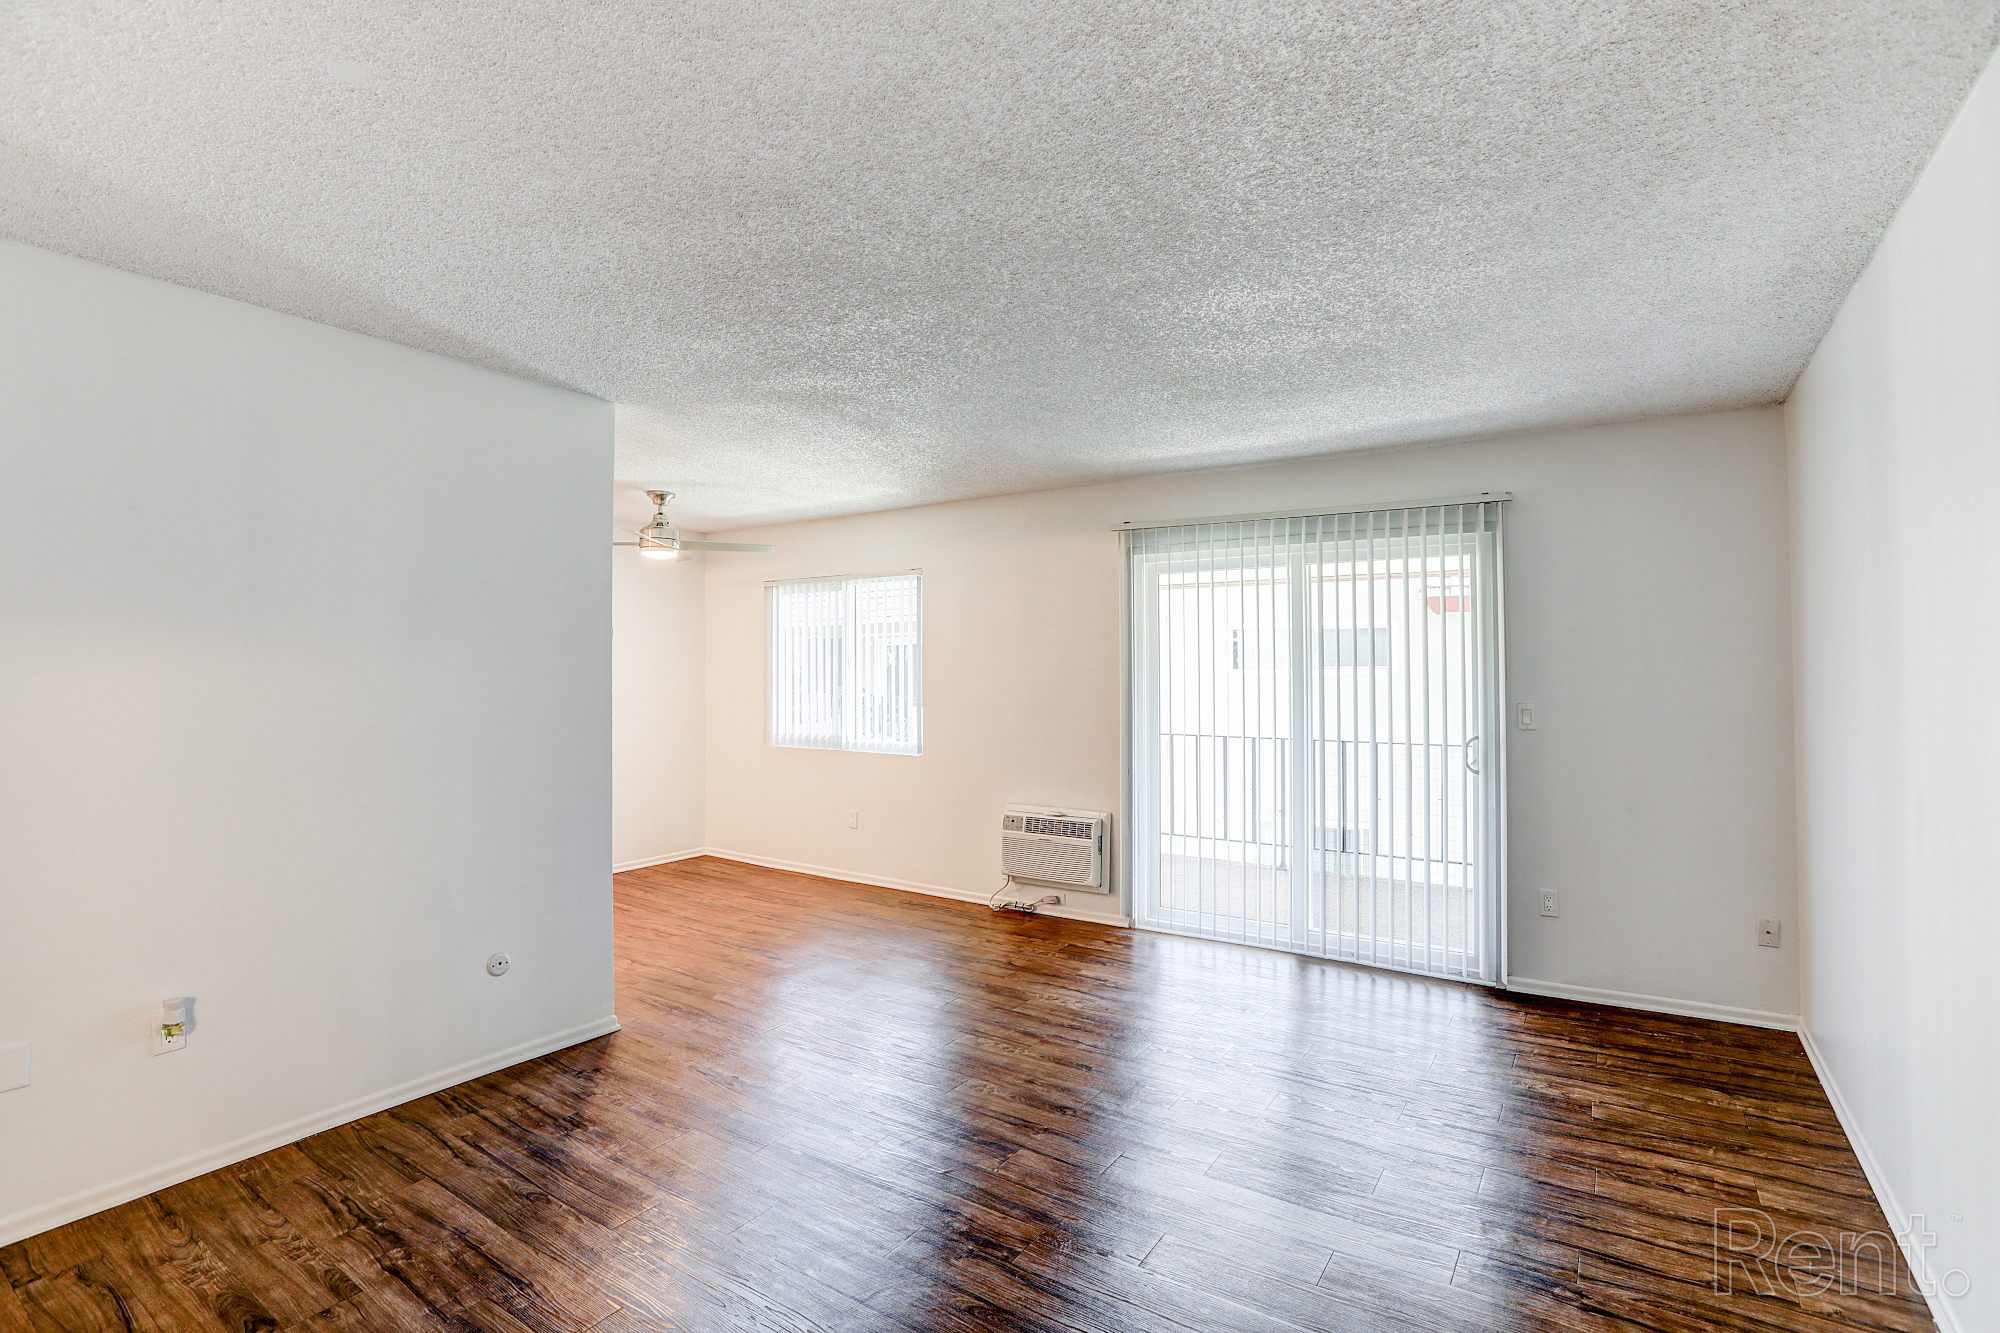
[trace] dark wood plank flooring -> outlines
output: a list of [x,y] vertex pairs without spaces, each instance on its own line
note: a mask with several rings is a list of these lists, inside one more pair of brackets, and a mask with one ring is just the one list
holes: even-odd
[[798,1330],[1333,1330],[1930,1329],[1924,1306],[1893,1256],[1881,1271],[1794,1243],[1716,1292],[1713,1224],[1719,1209],[1749,1210],[1786,1235],[1887,1232],[1886,1224],[1796,1040],[1789,1035],[1490,993],[1242,948],[1062,922],[703,859],[618,877],[619,1032],[425,1098],[0,1250],[0,1330]]

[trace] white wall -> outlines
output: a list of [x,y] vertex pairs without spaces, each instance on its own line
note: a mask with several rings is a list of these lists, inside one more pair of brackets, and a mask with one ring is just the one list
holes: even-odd
[[2000,867],[2000,713],[1990,702],[2000,661],[2000,508],[2000,73],[1989,67],[1814,356],[1787,406],[1794,508],[1805,1018],[1815,1052],[1891,1213],[1921,1214],[1938,1241],[1930,1259],[1935,1279],[1962,1269],[1971,1290],[1932,1304],[1964,1329],[2000,1329],[2000,1027]]
[[[608,404],[19,245],[0,243],[0,967],[0,1044],[33,1041],[33,1086],[0,1094],[0,1243],[341,1120],[611,1026],[608,544],[612,414]],[[188,1049],[155,1059],[148,1040],[165,996],[198,997]],[[493,980],[482,965],[496,949],[513,954],[512,975]]]
[[[727,853],[984,895],[999,883],[997,813],[1008,801],[1118,808],[1118,557],[1113,521],[1512,490],[1507,555],[1511,698],[1539,706],[1539,730],[1510,735],[1513,974],[1557,985],[1780,1016],[1796,1013],[1794,950],[1756,947],[1755,919],[1794,917],[1791,695],[1785,492],[1780,412],[1763,409],[1019,495],[737,532],[732,537],[774,543],[775,553],[711,559],[707,586],[709,844]],[[908,568],[925,570],[926,752],[919,758],[776,748],[764,744],[762,581]],[[1538,917],[1533,890],[1559,888],[1563,916]]]
[[708,557],[695,556],[672,562],[651,560],[626,547],[613,553],[613,680],[614,866],[629,869],[701,849],[705,841],[705,769],[703,563]]

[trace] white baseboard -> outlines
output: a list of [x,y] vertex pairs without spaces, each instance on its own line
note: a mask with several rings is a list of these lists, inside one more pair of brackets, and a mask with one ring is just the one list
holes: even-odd
[[612,869],[613,873],[620,873],[697,857],[710,854],[706,848],[695,848],[658,856],[644,858],[613,864]]
[[[1914,1245],[1916,1226],[1898,1201],[1893,1188],[1809,1030],[1802,1025],[1797,1029],[1806,1054],[1875,1196],[1889,1222],[1905,1260],[1922,1293],[1939,1292],[1938,1276],[1931,1271],[1928,1255]],[[1949,1298],[1940,1299],[1925,1295],[1934,1322],[1943,1333],[1963,1333]]]
[[588,1024],[466,1062],[381,1091],[160,1165],[50,1203],[0,1218],[0,1246],[4,1246],[332,1128],[501,1069],[620,1029],[614,1014]]
[[[701,854],[752,865],[861,884],[968,902],[987,903],[992,891],[965,890],[864,874],[842,869],[781,860],[718,848],[707,848]],[[1071,902],[1081,898],[1101,900],[1109,910],[1099,911],[1081,910],[1070,906],[1041,908],[1042,915],[1130,928],[1132,919],[1117,912],[1116,895],[1049,887],[1044,892],[1063,892]]]
[[1801,1021],[1797,1016],[1663,997],[1583,987],[1510,975],[1504,985],[1504,989],[1543,996],[1638,1010],[1728,1022],[1784,1031],[1799,1031]]

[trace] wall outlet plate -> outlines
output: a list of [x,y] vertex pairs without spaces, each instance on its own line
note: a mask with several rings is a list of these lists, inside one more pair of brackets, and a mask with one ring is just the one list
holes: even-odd
[[1759,919],[1757,923],[1757,942],[1760,947],[1776,948],[1780,947],[1781,933],[1781,922],[1776,919]]
[[184,1031],[172,1037],[168,1036],[156,1026],[154,1030],[154,1040],[153,1055],[157,1056],[185,1049],[188,1041],[188,1033]]
[[1539,892],[1539,915],[1546,917],[1557,917],[1559,913],[1558,890],[1544,890]]

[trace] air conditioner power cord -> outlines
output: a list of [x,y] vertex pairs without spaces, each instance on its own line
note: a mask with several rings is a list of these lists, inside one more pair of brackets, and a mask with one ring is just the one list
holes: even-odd
[[1042,905],[1059,905],[1062,899],[1057,895],[1047,895],[1033,902],[1025,902],[1014,900],[1000,901],[1000,895],[1013,885],[1013,878],[1010,874],[1003,878],[1003,882],[989,898],[989,906],[996,912],[1015,911],[1024,914],[1036,914]]

